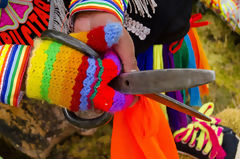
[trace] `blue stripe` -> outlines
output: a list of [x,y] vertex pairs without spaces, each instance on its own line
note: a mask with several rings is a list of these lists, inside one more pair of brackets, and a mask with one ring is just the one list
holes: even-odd
[[88,58],[89,67],[88,68],[86,73],[87,75],[86,79],[83,82],[83,86],[85,87],[81,90],[80,94],[81,92],[80,105],[80,110],[84,111],[88,109],[88,100],[87,96],[88,96],[92,88],[91,87],[91,86],[95,79],[94,75],[96,71],[96,67],[97,68],[95,64],[96,60],[92,58]]
[[[121,11],[121,7],[120,9],[117,4],[116,5],[113,1],[107,0],[83,0],[80,2],[79,0],[78,3],[83,3],[82,4],[84,5],[84,3],[91,2],[98,2],[107,3],[113,6],[123,15],[124,14],[122,10]],[[72,7],[75,7],[73,4],[70,9],[70,10],[75,8]],[[77,4],[77,3],[75,4],[76,6]]]
[[[200,106],[202,105],[200,95],[199,87],[193,87],[188,89],[190,97],[190,105],[193,106]],[[186,42],[189,54],[189,61],[188,68],[196,68],[196,63],[195,58],[194,51],[192,47],[191,41],[188,35],[187,34],[184,38],[185,42]]]
[[[16,46],[18,45],[14,45],[12,49],[8,58],[9,61],[8,62],[6,65],[6,70],[4,76],[4,78],[2,82],[3,82],[3,85],[1,93],[1,102],[5,103],[4,102],[4,99],[8,83],[9,75],[11,70],[11,66],[13,62],[14,58],[14,54],[16,51],[18,47]],[[7,104],[6,102],[5,104]]]
[[7,100],[9,93],[9,91],[12,80],[14,80],[14,77],[12,77],[15,67],[17,59],[18,59],[19,52],[21,48],[21,46],[20,45],[16,45],[17,47],[16,52],[14,52],[15,56],[14,54],[14,61],[13,62],[10,71],[11,69],[10,73],[9,78],[10,76],[10,81],[8,83],[6,91],[5,96],[4,102],[9,104],[11,103],[6,102],[9,100]]
[[124,0],[122,0],[122,2],[124,5],[124,11],[127,10],[127,5]]
[[73,7],[78,3],[80,3],[80,1],[77,1],[70,6],[70,10],[72,10]]
[[153,46],[152,46],[145,51],[145,52],[138,54],[137,59],[137,64],[139,69],[142,70],[153,70]]

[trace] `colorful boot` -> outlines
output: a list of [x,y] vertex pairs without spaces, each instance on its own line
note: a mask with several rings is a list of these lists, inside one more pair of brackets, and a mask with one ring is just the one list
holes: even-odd
[[[224,126],[218,125],[220,121],[219,119],[212,117],[212,122],[207,122],[197,119],[193,117],[190,122],[186,128],[182,128],[174,132],[174,137],[179,153],[185,154],[194,158],[205,159],[240,159],[240,148],[239,139],[233,131],[233,130]],[[202,106],[199,111],[203,113],[208,116],[212,114],[214,107],[213,103],[207,103]]]

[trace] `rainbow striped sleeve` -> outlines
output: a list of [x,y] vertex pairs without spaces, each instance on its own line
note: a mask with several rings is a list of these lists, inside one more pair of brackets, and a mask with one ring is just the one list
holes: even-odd
[[128,0],[72,0],[70,4],[70,16],[73,16],[76,12],[83,11],[103,11],[111,13],[117,17],[121,22],[123,22],[124,16],[124,12],[126,11],[128,3]]
[[3,103],[8,104],[12,106],[18,106],[19,103],[23,94],[20,90],[21,90],[21,86],[23,77],[26,69],[31,48],[30,46],[24,45],[17,45],[8,44],[0,46],[0,102]]

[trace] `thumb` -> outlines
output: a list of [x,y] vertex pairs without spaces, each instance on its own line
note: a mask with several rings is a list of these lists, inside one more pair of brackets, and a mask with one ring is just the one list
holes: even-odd
[[137,61],[135,57],[135,51],[133,42],[130,36],[126,30],[126,29],[123,28],[123,33],[119,40],[118,44],[114,45],[114,48],[120,58],[123,65],[123,68],[124,72],[128,72],[137,71],[139,70],[137,66]]

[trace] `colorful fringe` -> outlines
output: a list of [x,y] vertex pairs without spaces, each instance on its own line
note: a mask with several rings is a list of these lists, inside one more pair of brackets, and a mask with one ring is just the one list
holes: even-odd
[[101,11],[108,12],[114,15],[122,22],[123,22],[124,16],[124,12],[126,11],[128,3],[128,0],[72,0],[70,4],[70,16],[72,16],[76,13],[82,11]]
[[1,103],[10,104],[8,105],[14,106],[18,106],[19,103],[23,95],[20,91],[22,83],[22,80],[24,75],[28,60],[30,52],[30,46],[18,45],[7,45],[9,44],[0,46],[0,99]]
[[[188,34],[184,38],[182,42],[182,46],[180,48],[176,53],[172,54],[169,50],[170,45],[155,45],[151,47],[145,52],[137,56],[138,66],[140,70],[147,70],[167,68],[193,68],[206,69],[210,69],[207,60],[206,56],[202,48],[199,38],[195,29],[191,28]],[[177,130],[182,127],[186,127],[187,123],[185,114],[181,113],[167,107],[167,111],[170,125],[173,130]],[[188,89],[188,94],[190,98],[190,105],[195,106],[201,106],[201,100],[200,96],[208,95],[209,91],[208,89],[208,85],[204,85],[197,87]],[[185,90],[173,92],[169,92],[166,94],[180,101],[185,103],[187,100],[187,94]],[[165,111],[166,107],[162,110]]]

